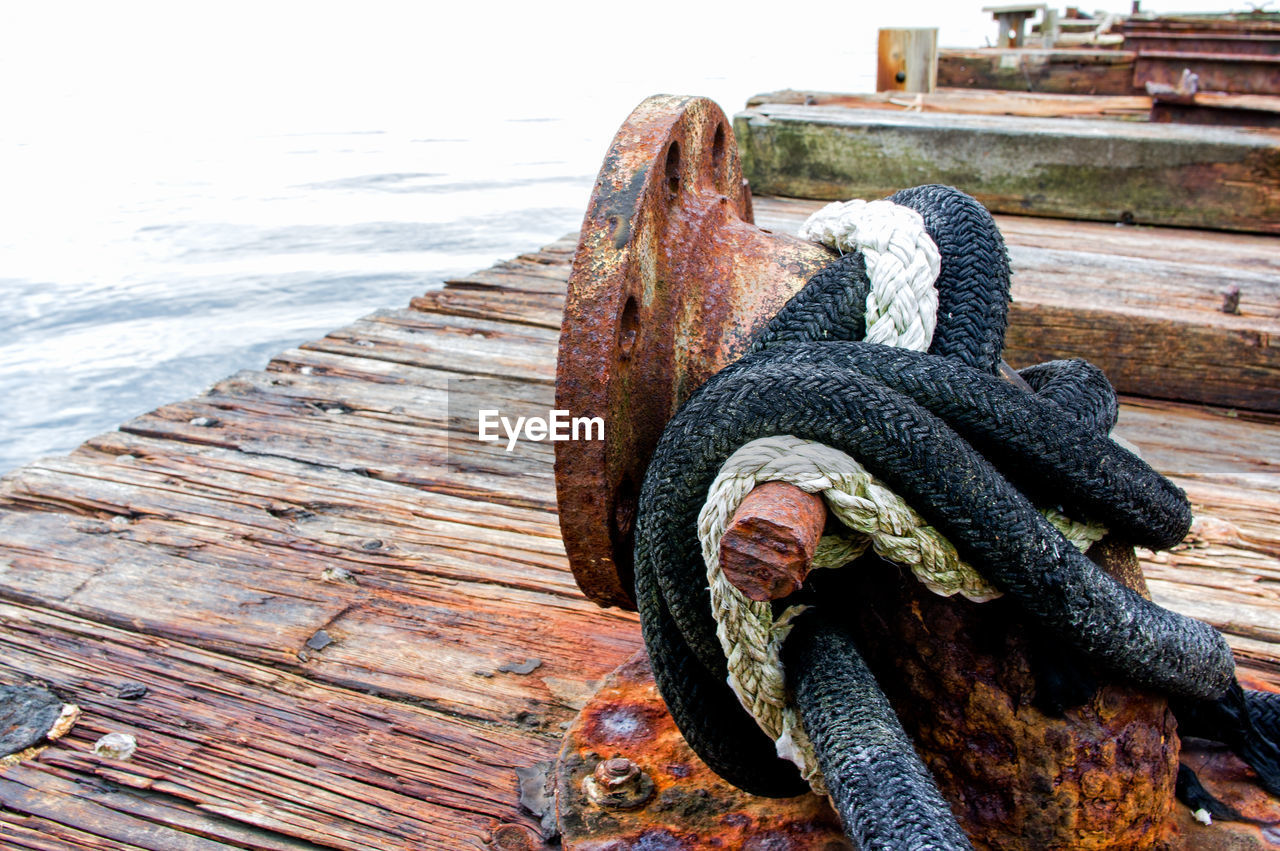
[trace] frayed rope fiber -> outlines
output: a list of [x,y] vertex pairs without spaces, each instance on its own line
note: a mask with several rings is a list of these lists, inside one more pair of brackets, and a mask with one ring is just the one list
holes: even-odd
[[[846,457],[866,474],[860,494],[834,497],[880,522],[881,508],[858,504],[874,486],[906,503],[883,495],[885,524],[898,537],[936,534],[953,548],[957,561],[921,554],[940,586],[982,595],[987,587],[1014,599],[1047,630],[1122,677],[1202,704],[1221,697],[1234,683],[1232,656],[1221,636],[1205,624],[1160,608],[1111,579],[1084,556],[1040,512],[1046,508],[1157,549],[1181,541],[1191,521],[1183,493],[1105,434],[1115,422],[1115,395],[1097,369],[1073,360],[1022,371],[1031,394],[998,378],[1010,281],[1006,251],[991,216],[971,198],[949,187],[929,186],[900,192],[889,201],[916,211],[938,253],[936,325],[925,352],[860,341],[885,315],[911,335],[915,319],[878,299],[875,317],[870,316],[873,259],[860,243],[815,276],[760,333],[750,354],[713,377],[675,414],[658,445],[642,486],[636,535],[636,594],[656,682],[688,743],[721,776],[751,793],[776,796],[798,795],[808,784],[794,765],[777,757],[807,735],[823,779],[851,836],[865,848],[970,847],[839,622],[856,601],[834,601],[798,615],[783,604],[758,610],[763,638],[730,643],[729,656],[780,656],[798,720],[782,721],[777,746],[739,702],[718,633],[699,533],[699,516],[727,460],[756,440],[793,440],[843,457],[830,472],[811,470],[810,485],[852,477]],[[778,652],[768,633],[791,631]],[[894,268],[930,267],[893,256]],[[981,566],[981,580],[964,572],[959,563]],[[771,696],[779,690],[763,681],[750,687]],[[867,237],[862,241],[891,247],[896,240]],[[709,523],[719,529],[728,502]]]

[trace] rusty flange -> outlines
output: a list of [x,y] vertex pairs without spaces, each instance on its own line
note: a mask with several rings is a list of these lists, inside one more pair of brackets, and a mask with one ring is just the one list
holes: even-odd
[[[697,849],[786,849],[790,851],[847,851],[851,848],[842,831],[838,818],[825,799],[810,794],[788,799],[757,798],[735,788],[708,769],[684,742],[656,689],[645,654],[639,654],[616,670],[570,726],[554,776],[557,815],[565,851],[621,851],[644,848],[690,851]],[[624,766],[638,791],[632,798],[620,797],[622,806],[596,791],[598,778],[622,773]]]
[[556,482],[563,539],[576,580],[585,594],[600,605],[633,608],[632,535],[640,483],[663,426],[689,394],[712,374],[741,355],[756,332],[832,255],[825,247],[757,229],[731,128],[719,106],[703,98],[656,96],[645,100],[622,125],[605,159],[588,208],[570,278],[558,361],[556,406],[578,416],[603,417],[605,440],[557,442]]

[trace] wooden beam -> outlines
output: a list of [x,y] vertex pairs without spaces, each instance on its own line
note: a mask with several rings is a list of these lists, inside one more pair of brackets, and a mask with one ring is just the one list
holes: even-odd
[[1084,49],[1021,49],[976,48],[972,49],[941,49],[938,56],[938,86],[1072,94],[1119,95],[1142,94],[1143,90],[1134,88],[1133,77],[1136,55],[1133,51]]
[[902,187],[943,182],[969,192],[992,211],[1104,221],[1280,233],[1280,137],[1268,131],[1078,119],[1040,119],[977,115],[894,113],[884,111],[766,104],[738,113],[734,122],[746,176],[757,193],[827,200],[882,197]]
[[[943,112],[1034,117],[1061,117],[1106,118],[1147,121],[1154,100],[1149,95],[1115,96],[1078,95],[949,88],[917,96],[894,92],[860,93],[840,93],[800,90],[783,90],[755,95],[747,101],[748,108],[770,104],[789,104],[815,106],[839,106],[862,109],[880,109],[891,111]],[[1273,101],[1280,106],[1280,99],[1253,97],[1251,104]]]
[[[1013,274],[1013,297],[1005,358],[1016,366],[1065,357],[1081,357],[1099,364],[1122,393],[1280,413],[1280,314],[1280,253],[1277,238],[1165,228],[1120,227],[1095,223],[1001,215],[996,218],[1008,246]],[[821,202],[759,198],[754,203],[758,222],[773,231],[794,233]],[[1233,313],[1222,310],[1233,292],[1238,299]]]

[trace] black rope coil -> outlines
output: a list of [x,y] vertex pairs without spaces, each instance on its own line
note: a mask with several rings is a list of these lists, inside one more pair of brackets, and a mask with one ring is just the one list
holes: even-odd
[[[860,253],[845,255],[814,276],[759,335],[752,352],[708,380],[672,418],[653,456],[641,491],[635,552],[637,602],[657,684],[688,743],[721,777],[754,794],[789,797],[807,788],[793,765],[783,760],[726,684],[727,665],[715,633],[696,525],[698,514],[721,464],[739,447],[757,438],[788,434],[833,446],[854,456],[953,542],[960,554],[1053,634],[1125,680],[1162,689],[1207,713],[1237,692],[1232,655],[1222,637],[1208,625],[1161,608],[1115,581],[1072,546],[1043,518],[1037,507],[1059,507],[1073,519],[1099,521],[1134,543],[1161,549],[1181,541],[1190,527],[1190,507],[1182,491],[1107,437],[1118,411],[1115,393],[1100,371],[1083,361],[1059,361],[1022,370],[1032,394],[998,378],[1009,294],[1008,256],[993,219],[975,200],[949,187],[926,186],[898,193],[889,200],[917,209],[941,253],[938,323],[928,355],[864,343],[867,278]],[[789,684],[844,824],[863,847],[968,848],[964,837],[831,607],[801,617],[785,649]],[[1273,704],[1241,691],[1244,717],[1257,721],[1252,741],[1278,741]]]

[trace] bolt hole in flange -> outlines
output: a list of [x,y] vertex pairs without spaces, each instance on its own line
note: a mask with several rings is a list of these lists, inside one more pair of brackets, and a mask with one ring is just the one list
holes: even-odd
[[638,303],[633,294],[626,299],[618,324],[618,346],[620,358],[625,360],[630,358],[638,337],[639,328]]
[[615,490],[612,517],[612,522],[615,540],[623,541],[633,532],[638,503],[638,488],[630,476],[625,476]]
[[667,152],[664,171],[666,176],[670,193],[673,198],[679,192],[680,182],[681,150],[678,141],[672,141],[669,146]]
[[711,166],[717,185],[723,193],[727,189],[723,185],[725,178],[724,171],[725,143],[726,137],[724,125],[717,125],[715,131],[711,147]]

